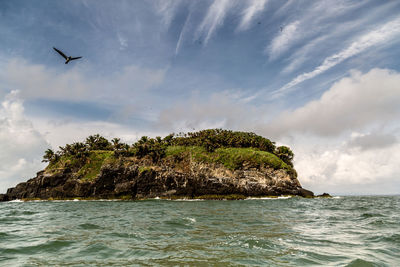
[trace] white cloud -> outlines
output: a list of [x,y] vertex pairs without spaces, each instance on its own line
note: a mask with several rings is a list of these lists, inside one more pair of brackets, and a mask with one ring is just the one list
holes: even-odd
[[164,80],[167,69],[156,69],[158,70],[143,68],[139,67],[135,65],[130,65],[125,67],[119,72],[117,72],[112,75],[106,81],[105,78],[102,82],[102,86],[107,85],[106,88],[109,89],[117,89],[121,95],[126,89],[128,94],[133,92],[144,91],[153,87],[159,86]]
[[400,80],[400,73],[384,69],[373,69],[367,73],[352,72],[350,77],[344,78],[337,82],[318,99],[310,102],[301,107],[291,111],[284,112],[265,126],[258,128],[258,132],[290,146],[295,154],[295,167],[299,174],[299,179],[303,186],[321,193],[325,191],[336,193],[379,194],[400,192],[400,182],[398,178],[400,174],[400,147],[398,130],[400,113],[400,92],[399,88]]
[[197,32],[201,35],[205,34],[205,38],[204,41],[206,45],[218,27],[222,26],[226,15],[228,11],[233,5],[235,1],[233,0],[215,0],[209,8],[205,17],[202,22],[199,26]]
[[280,95],[284,93],[289,89],[298,84],[306,80],[313,78],[318,75],[326,71],[347,59],[356,55],[370,48],[379,44],[384,44],[399,35],[400,35],[400,18],[397,18],[391,21],[374,30],[360,36],[346,48],[339,52],[331,56],[326,58],[321,65],[320,65],[312,71],[299,75],[291,81],[279,89],[272,93],[275,95]]
[[12,88],[20,91],[21,97],[30,98],[44,97],[52,99],[80,99],[88,95],[93,85],[85,79],[77,68],[73,68],[65,72],[59,73],[51,69],[47,68],[43,65],[31,64],[21,59],[11,59],[1,72],[0,77],[7,88],[6,89]]
[[13,91],[5,97],[1,103],[0,112],[0,192],[5,192],[7,188],[14,186],[19,182],[25,181],[34,176],[35,172],[40,170],[43,164],[40,164],[44,150],[49,146],[41,134],[33,127],[31,122],[25,118],[24,113],[23,103],[18,97],[18,91]]
[[266,51],[268,51],[270,59],[274,59],[284,52],[288,50],[293,43],[299,36],[299,33],[297,32],[300,21],[295,21],[284,27],[278,35],[278,36],[273,39],[271,43],[267,48]]
[[[268,55],[270,60],[274,60],[290,49],[297,45],[308,44],[312,42],[316,39],[327,38],[338,33],[331,27],[336,28],[338,24],[336,18],[360,7],[366,3],[359,2],[351,3],[346,0],[337,0],[333,6],[331,1],[313,1],[305,8],[299,8],[298,2],[294,1],[289,1],[276,12],[275,11],[276,20],[281,19],[282,16],[288,17],[291,22],[282,22],[281,26],[284,29],[279,33],[279,28],[275,29],[278,33],[266,48],[265,51]],[[345,32],[354,27],[352,21],[349,26],[346,22],[344,23],[339,23],[341,32]],[[290,14],[292,9],[296,10],[295,14]]]
[[238,31],[246,30],[249,28],[252,21],[255,18],[263,11],[267,2],[267,0],[250,0],[247,7],[243,12],[242,20],[241,21],[237,29]]
[[[316,58],[321,58],[321,54],[329,55],[333,52],[329,50],[333,48],[335,49],[347,42],[348,38],[352,38],[354,36],[354,32],[361,32],[365,30],[365,25],[369,25],[372,22],[386,16],[388,11],[394,9],[393,2],[389,2],[373,9],[375,10],[366,16],[358,17],[348,21],[340,21],[339,24],[336,20],[330,21],[326,21],[320,22],[321,19],[326,19],[333,16],[339,16],[354,9],[361,8],[359,7],[365,3],[359,3],[347,3],[336,6],[336,10],[331,7],[322,6],[317,8],[312,14],[319,16],[319,19],[312,16],[308,19],[312,24],[304,22],[305,26],[310,29],[309,33],[302,32],[303,37],[308,36],[309,34],[313,35],[311,40],[305,41],[303,46],[290,55],[290,63],[284,68],[283,72],[287,73],[292,71],[301,67],[306,60],[313,60]],[[326,12],[330,13],[330,16],[326,16]]]
[[188,24],[190,20],[191,16],[191,13],[189,13],[186,19],[182,28],[176,45],[175,54],[176,55],[178,54],[184,38],[185,34],[187,30]]
[[336,144],[329,147],[316,147],[311,144],[297,146],[295,161],[295,166],[298,172],[300,181],[304,187],[317,191],[319,193],[326,191],[333,193],[380,194],[392,194],[400,192],[400,183],[398,179],[400,172],[400,166],[398,163],[400,159],[400,143],[397,142],[388,146],[384,146],[378,149],[371,149],[367,150],[349,147],[345,144],[341,145]]
[[393,119],[398,118],[400,114],[400,92],[399,88],[400,80],[400,73],[388,70],[380,69],[374,69],[364,75],[354,71],[351,76],[343,79],[336,83],[317,100],[311,101],[304,106],[293,111],[289,111],[285,112],[267,126],[267,132],[276,136],[280,136],[295,132],[313,133],[319,135],[328,136],[332,136],[340,134],[346,131],[362,129],[374,123],[380,123],[389,122]]
[[348,143],[348,147],[351,148],[357,148],[363,150],[380,149],[389,147],[398,142],[397,138],[395,135],[391,134],[376,132],[371,132],[373,133],[364,134],[354,133],[351,137],[351,139]]
[[68,70],[60,72],[55,69],[36,64],[32,64],[22,59],[10,59],[0,73],[0,78],[3,82],[0,86],[4,90],[8,92],[9,88],[20,90],[21,97],[28,99],[45,99],[78,101],[97,100],[101,100],[101,98],[107,98],[108,102],[112,98],[121,101],[134,96],[135,93],[144,91],[150,88],[158,86],[163,82],[167,69],[149,69],[134,65],[125,66],[122,70],[113,73],[106,77],[90,75],[88,70],[83,67],[74,67]]
[[68,143],[81,142],[85,140],[89,135],[100,134],[109,139],[116,137],[121,138],[122,141],[130,144],[135,142],[139,138],[144,135],[153,136],[167,134],[166,132],[161,132],[146,130],[138,130],[133,126],[127,126],[112,122],[100,121],[95,121],[85,122],[81,121],[61,120],[54,119],[48,120],[41,118],[31,118],[31,119],[35,126],[41,134],[48,142],[54,150],[57,150],[59,146],[63,146]]
[[235,129],[239,128],[243,129],[250,125],[253,120],[256,116],[250,116],[250,114],[255,115],[255,109],[245,104],[240,93],[231,90],[214,93],[205,98],[195,94],[191,98],[184,102],[177,103],[172,106],[171,107],[161,111],[157,122],[157,126],[168,131],[183,131],[196,129],[197,130],[207,128],[226,128]]
[[162,24],[160,25],[166,29],[168,29],[171,23],[175,16],[177,10],[181,4],[183,2],[180,0],[161,0],[154,2],[155,6],[155,9],[158,14],[162,16]]

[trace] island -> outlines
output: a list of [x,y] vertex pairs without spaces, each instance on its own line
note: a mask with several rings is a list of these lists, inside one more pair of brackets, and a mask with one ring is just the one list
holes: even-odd
[[0,201],[8,201],[16,199],[28,200],[85,199],[112,199],[131,200],[155,198],[176,199],[182,198],[197,199],[244,199],[250,197],[273,197],[285,195],[308,197],[314,197],[313,192],[302,188],[293,165],[294,154],[288,146],[278,146],[268,139],[253,133],[218,129],[209,129],[195,132],[171,134],[163,138],[159,137],[153,138],[144,136],[131,146],[122,142],[118,137],[110,141],[98,134],[87,137],[85,141],[65,145],[55,152],[51,149],[46,150],[42,160],[49,164],[33,178],[8,189],[6,194],[0,194]]

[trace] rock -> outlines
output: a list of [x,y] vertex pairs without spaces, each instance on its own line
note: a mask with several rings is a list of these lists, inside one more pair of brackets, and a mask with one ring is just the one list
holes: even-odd
[[327,193],[322,193],[324,194],[317,195],[317,197],[322,197],[331,198],[332,196],[331,195]]
[[77,174],[70,170],[65,169],[53,174],[44,171],[38,172],[36,177],[9,189],[5,195],[0,195],[0,202],[14,199],[33,198],[47,199],[52,198],[116,198],[120,197],[129,198],[152,198],[160,196],[165,197],[198,197],[209,195],[271,196],[288,195],[297,195],[305,197],[314,197],[313,192],[302,188],[295,174],[282,169],[276,170],[267,166],[261,166],[257,168],[244,167],[234,171],[228,169],[221,165],[208,163],[188,162],[186,168],[176,168],[167,164],[158,166],[143,166],[143,162],[135,162],[129,161],[116,164],[107,164],[102,167],[97,177],[91,181],[82,181]]
[[300,196],[307,198],[312,198],[314,197],[314,193],[311,191],[307,190],[303,188],[299,188],[298,191]]
[[0,202],[4,201],[8,201],[8,196],[5,194],[0,194]]

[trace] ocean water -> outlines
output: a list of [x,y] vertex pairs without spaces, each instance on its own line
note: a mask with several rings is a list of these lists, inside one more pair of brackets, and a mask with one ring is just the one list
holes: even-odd
[[63,201],[41,202],[0,202],[0,266],[400,266],[400,196],[381,196],[351,197],[326,199],[282,198],[278,199],[253,199],[237,201],[179,201],[157,200],[135,201]]

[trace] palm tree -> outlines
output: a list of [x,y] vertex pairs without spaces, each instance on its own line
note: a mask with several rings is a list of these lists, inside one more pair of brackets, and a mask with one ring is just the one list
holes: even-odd
[[99,135],[100,134],[94,134],[96,135],[92,135],[87,138],[86,137],[86,142],[85,142],[88,147],[89,150],[109,150],[111,149],[111,145],[109,141],[105,138]]
[[48,149],[44,152],[46,153],[44,154],[42,162],[52,162],[54,160],[55,156],[56,155],[52,149]]
[[280,146],[276,148],[275,153],[276,155],[286,163],[291,166],[293,166],[293,162],[292,161],[294,157],[294,154],[289,147],[284,146]]

